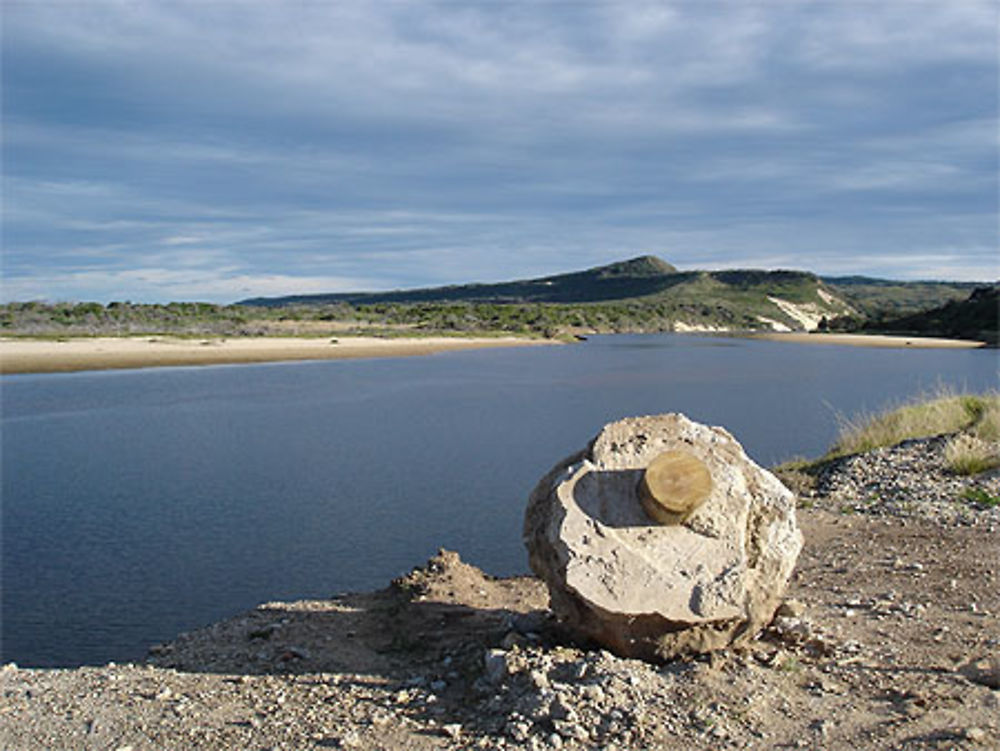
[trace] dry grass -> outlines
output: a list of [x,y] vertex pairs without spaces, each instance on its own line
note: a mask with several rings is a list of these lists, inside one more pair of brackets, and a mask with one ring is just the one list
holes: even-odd
[[826,458],[831,458],[894,445],[906,440],[969,431],[970,435],[982,442],[995,441],[1000,434],[1000,395],[993,393],[981,395],[956,394],[947,390],[940,390],[935,394],[878,414],[864,414],[849,418],[840,418],[840,435]]
[[968,433],[962,433],[950,439],[945,448],[945,457],[948,467],[953,473],[963,475],[973,475],[1000,466],[1000,451],[996,442],[991,443]]
[[972,430],[973,435],[985,441],[1000,441],[1000,395],[994,394],[989,394],[982,397],[984,406],[980,415]]
[[901,406],[873,414],[867,413],[848,418],[839,417],[840,433],[837,441],[823,457],[813,460],[794,458],[774,467],[774,471],[785,484],[802,498],[814,488],[822,469],[837,459],[848,455],[896,445],[906,440],[944,435],[949,437],[945,447],[945,458],[948,470],[957,475],[975,475],[1000,466],[1000,393],[994,391],[979,395],[961,394],[945,389],[938,389],[935,393],[917,398]]

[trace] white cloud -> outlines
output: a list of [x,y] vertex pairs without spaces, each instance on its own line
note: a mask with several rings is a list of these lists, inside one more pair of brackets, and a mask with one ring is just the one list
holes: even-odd
[[278,274],[254,275],[218,271],[194,273],[168,268],[144,267],[114,272],[98,271],[82,271],[33,276],[29,278],[5,278],[0,290],[3,302],[31,300],[58,301],[96,301],[104,303],[116,300],[132,300],[138,302],[200,301],[227,303],[250,297],[339,292],[373,288],[378,283],[371,279],[334,277],[313,277]]
[[[32,276],[81,295],[104,274],[149,293],[225,294],[236,277],[258,285],[334,283],[345,279],[380,288],[506,278],[570,270],[657,248],[674,263],[893,271],[913,259],[963,275],[984,266],[976,249],[996,239],[996,3],[853,3],[813,2],[509,4],[455,3],[217,3],[92,0],[86,3],[16,3],[5,7],[6,150],[4,264],[22,285]],[[940,248],[951,248],[947,267],[928,260]]]
[[993,0],[964,0],[944,3],[933,0],[896,0],[882,3],[813,3],[808,14],[802,14],[803,32],[799,37],[798,48],[805,62],[821,68],[854,69],[903,68],[907,66],[972,60],[991,61],[996,59],[996,32],[1000,8]]
[[841,171],[831,182],[832,187],[842,190],[873,190],[900,189],[911,190],[935,188],[938,192],[949,187],[967,187],[961,170],[956,165],[928,162],[899,162],[884,161]]

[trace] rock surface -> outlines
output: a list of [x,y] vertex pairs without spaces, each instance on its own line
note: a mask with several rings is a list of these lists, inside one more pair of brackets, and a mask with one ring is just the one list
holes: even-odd
[[[662,661],[689,652],[706,652],[750,639],[773,618],[803,542],[795,522],[795,497],[773,475],[754,464],[725,429],[698,424],[679,414],[625,419],[606,426],[587,449],[559,463],[537,486],[530,497],[525,522],[525,539],[532,569],[549,587],[552,611],[576,637],[593,641],[623,656]],[[712,478],[706,499],[679,523],[662,524],[650,519],[639,496],[645,468],[666,453],[689,455],[688,467],[702,465]]]

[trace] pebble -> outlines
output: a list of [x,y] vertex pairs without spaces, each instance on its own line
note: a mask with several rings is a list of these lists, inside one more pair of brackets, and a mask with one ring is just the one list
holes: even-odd
[[977,743],[984,741],[987,737],[987,733],[984,729],[977,727],[968,727],[963,733],[965,738],[970,741]]
[[497,649],[487,650],[484,656],[484,674],[486,678],[490,683],[495,685],[500,683],[508,676],[508,668],[506,658],[506,652]]

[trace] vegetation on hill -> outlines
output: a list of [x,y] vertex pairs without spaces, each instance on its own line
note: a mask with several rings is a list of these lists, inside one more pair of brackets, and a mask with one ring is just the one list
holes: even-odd
[[857,330],[867,321],[879,304],[865,297],[871,289],[891,302],[905,296],[908,305],[931,294],[954,294],[953,286],[921,283],[919,291],[906,298],[907,285],[864,279],[828,283],[811,273],[783,270],[680,271],[653,255],[641,257],[573,273],[495,284],[472,284],[378,293],[359,293],[257,298],[233,305],[190,303],[151,305],[117,302],[104,306],[97,303],[12,303],[0,307],[0,333],[31,336],[69,336],[163,334],[205,336],[372,334],[387,336],[427,333],[483,334],[492,332],[551,337],[590,333],[650,332],[682,330],[742,330],[811,328],[822,320],[827,329]]
[[344,302],[356,305],[368,305],[394,303],[454,303],[459,302],[504,304],[600,302],[621,300],[654,294],[682,281],[673,266],[653,256],[643,256],[637,258],[583,271],[532,279],[492,284],[467,284],[422,289],[290,296],[274,298],[257,298],[241,301],[245,305],[278,307],[293,304],[318,304]]
[[976,283],[919,281],[915,282],[900,282],[860,276],[822,278],[827,287],[848,303],[857,313],[859,318],[863,319],[876,317],[893,318],[924,311],[941,306],[951,301],[965,300],[976,287]]
[[864,322],[861,330],[885,333],[922,336],[942,336],[983,341],[996,346],[1000,345],[1000,320],[1000,285],[976,288],[967,299],[950,301],[941,306],[922,312],[899,317],[888,318],[881,316],[874,317]]
[[94,302],[49,304],[34,301],[10,303],[0,306],[0,333],[28,336],[76,336],[158,334],[223,335],[254,334],[253,312],[238,306],[226,306],[196,302],[160,304],[140,304],[128,302],[112,302],[106,305]]
[[467,331],[496,330],[550,334],[557,332],[639,332],[690,329],[752,330],[780,325],[790,329],[803,328],[802,318],[774,300],[806,307],[807,316],[838,316],[852,309],[827,290],[819,278],[807,272],[746,270],[678,272],[673,266],[653,256],[644,256],[579,272],[498,284],[474,284],[393,292],[259,298],[243,301],[244,305],[278,308],[296,308],[333,303],[348,304],[364,316],[381,316],[387,325],[404,325],[422,328]]

